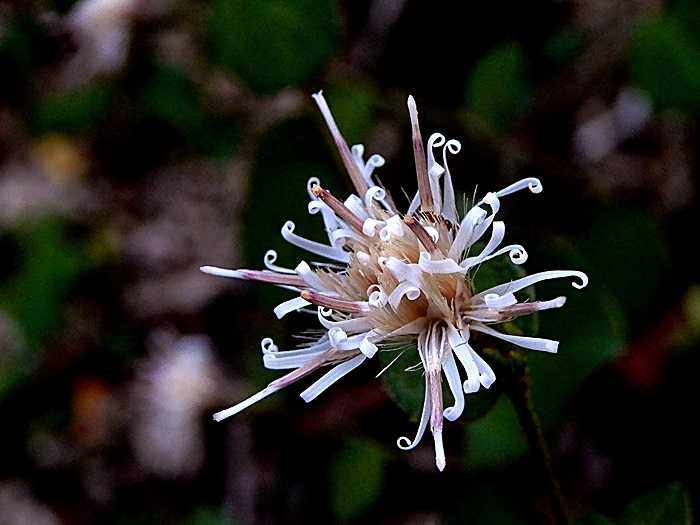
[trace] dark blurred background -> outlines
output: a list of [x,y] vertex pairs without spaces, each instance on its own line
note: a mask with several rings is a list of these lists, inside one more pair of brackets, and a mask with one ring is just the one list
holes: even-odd
[[[510,403],[498,392],[467,406],[467,418],[446,426],[447,470],[436,472],[430,440],[408,454],[395,448],[396,437],[413,434],[415,426],[386,393],[373,362],[307,406],[294,387],[221,424],[211,422],[211,413],[246,397],[277,375],[263,369],[258,340],[270,335],[284,348],[294,344],[293,334],[313,324],[305,315],[276,320],[270,309],[287,295],[282,291],[202,275],[199,265],[261,267],[265,250],[276,248],[282,265],[294,267],[300,252],[284,243],[278,229],[290,218],[304,236],[321,238],[321,221],[306,214],[306,179],[315,175],[340,195],[351,190],[309,94],[322,88],[346,137],[387,158],[379,175],[403,207],[415,188],[405,97],[411,92],[418,101],[424,134],[440,131],[461,141],[464,149],[450,163],[456,187],[467,194],[498,189],[523,176],[540,177],[546,192],[509,197],[503,209],[511,238],[529,249],[528,272],[569,266],[589,272],[592,285],[578,293],[562,282],[538,289],[538,294],[569,294],[568,307],[539,317],[540,334],[563,341],[558,356],[530,354],[535,403],[572,518],[592,523],[690,523],[685,504],[698,498],[697,370],[700,366],[700,283],[695,252],[700,204],[697,193],[700,98],[700,4],[694,0],[605,0],[464,2],[279,0],[35,0],[0,4],[0,524],[156,524],[209,525],[275,523],[547,523],[543,492]],[[664,521],[643,521],[652,508],[666,511]]]

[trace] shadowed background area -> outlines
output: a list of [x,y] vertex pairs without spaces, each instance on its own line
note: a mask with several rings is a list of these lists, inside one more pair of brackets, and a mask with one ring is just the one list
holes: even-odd
[[698,431],[693,417],[700,341],[700,284],[694,252],[700,206],[697,195],[700,94],[700,4],[692,0],[605,0],[464,2],[280,0],[39,0],[0,3],[0,512],[0,524],[157,524],[208,525],[277,523],[548,524],[544,491],[513,409],[496,384],[487,394],[467,398],[465,417],[445,427],[448,469],[436,472],[430,439],[411,453],[398,450],[395,439],[416,429],[394,397],[412,412],[422,401],[421,371],[374,379],[382,365],[373,361],[306,406],[297,384],[224,423],[213,423],[211,414],[250,395],[279,374],[263,369],[259,341],[270,336],[284,349],[297,344],[294,335],[316,324],[301,313],[276,321],[271,308],[291,295],[283,290],[202,275],[200,265],[259,268],[266,250],[276,249],[282,266],[295,266],[302,253],[284,242],[278,232],[291,219],[300,234],[322,240],[322,221],[307,213],[306,179],[315,176],[339,196],[352,190],[310,94],[322,89],[347,139],[387,158],[379,176],[403,210],[416,189],[406,96],[415,95],[425,136],[437,130],[462,142],[462,151],[449,161],[456,189],[471,198],[529,176],[541,178],[545,192],[513,196],[503,208],[510,242],[522,243],[530,253],[527,272],[569,267],[587,271],[592,284],[574,294],[566,281],[537,288],[543,297],[568,294],[567,308],[542,313],[537,320],[541,336],[561,340],[559,355],[529,354],[534,400],[572,521],[581,524],[691,523],[689,504],[698,497]]

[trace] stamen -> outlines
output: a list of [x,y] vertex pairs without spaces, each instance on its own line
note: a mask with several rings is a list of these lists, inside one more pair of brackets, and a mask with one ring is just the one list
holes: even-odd
[[409,96],[407,102],[412,128],[412,137],[418,187],[421,203],[421,209],[424,211],[432,211],[434,206],[430,183],[427,170],[426,157],[419,125],[417,108],[413,96]]
[[351,301],[328,296],[311,290],[305,290],[301,292],[301,298],[313,304],[320,306],[345,312],[358,314],[367,310],[367,306],[365,303],[357,301]]
[[364,235],[363,230],[363,223],[361,219],[357,217],[354,213],[339,200],[332,195],[328,190],[322,188],[318,185],[314,185],[311,190],[313,194],[325,203],[328,207],[332,209],[335,214],[358,232]]
[[425,228],[412,216],[404,216],[404,222],[411,230],[425,248],[429,253],[434,253],[438,250],[437,246]]
[[311,95],[317,104],[328,127],[339,151],[342,161],[359,195],[364,195],[369,187],[364,177],[352,156],[351,152],[334,119],[322,92]]

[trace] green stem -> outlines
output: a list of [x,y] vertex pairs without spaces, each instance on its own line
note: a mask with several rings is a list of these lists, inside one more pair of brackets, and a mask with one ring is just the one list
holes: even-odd
[[540,422],[532,402],[531,389],[531,380],[527,366],[522,366],[517,373],[513,373],[512,380],[508,386],[507,393],[515,409],[519,421],[529,444],[531,452],[538,466],[544,484],[546,488],[553,521],[556,525],[568,525],[570,521],[563,496],[552,467],[550,456],[541,428]]

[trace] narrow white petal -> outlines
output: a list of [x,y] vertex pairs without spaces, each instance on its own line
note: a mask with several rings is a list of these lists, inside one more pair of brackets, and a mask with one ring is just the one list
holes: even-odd
[[348,338],[347,333],[339,327],[333,327],[327,333],[329,340],[331,346],[337,349],[343,343],[347,342]]
[[357,217],[362,221],[370,217],[369,216],[365,207],[365,202],[356,195],[352,194],[348,196],[344,202],[344,205]]
[[470,245],[480,239],[494,220],[500,208],[500,201],[498,197],[495,193],[489,192],[484,197],[480,203],[480,205],[485,204],[491,208],[491,213],[482,221],[475,226],[474,231],[470,240]]
[[386,224],[382,221],[372,218],[368,218],[363,222],[363,226],[362,231],[366,236],[373,237],[376,233],[379,230]]
[[312,359],[324,352],[310,352],[304,355],[294,355],[290,356],[284,355],[287,352],[281,352],[279,356],[270,354],[265,354],[263,357],[263,363],[266,368],[274,370],[295,369],[304,365]]
[[479,389],[479,373],[478,368],[470,353],[470,347],[467,341],[468,337],[468,332],[464,335],[459,333],[451,324],[448,324],[446,330],[448,341],[454,353],[457,357],[466,371],[467,377],[462,386],[465,393],[476,393]]
[[442,210],[442,196],[439,183],[441,177],[445,171],[445,168],[435,161],[433,148],[442,147],[446,140],[444,135],[440,133],[434,133],[428,138],[427,149],[427,167],[431,193],[433,198],[434,208],[434,212],[441,214]]
[[327,288],[318,276],[305,261],[301,261],[295,269],[296,273],[302,278],[304,282],[310,286],[310,287],[320,291],[325,291]]
[[300,395],[304,401],[308,403],[317,397],[337,381],[362,364],[367,358],[363,355],[359,355],[336,366],[311,385],[310,387],[303,391]]
[[469,349],[471,356],[475,362],[479,372],[480,380],[482,386],[487,389],[495,382],[496,376],[493,370],[490,366],[474,349],[470,347]]
[[388,301],[388,297],[380,285],[376,284],[373,284],[368,287],[366,291],[368,298],[368,302],[371,306],[375,307],[380,308],[386,305]]
[[386,266],[396,279],[400,282],[406,281],[409,282],[415,286],[420,286],[421,270],[418,264],[410,264],[402,261],[395,257],[391,256],[386,258],[385,263]]
[[353,230],[347,227],[339,227],[330,233],[329,237],[331,242],[332,246],[339,248],[345,244],[345,239],[352,239],[360,242],[364,242],[364,239],[357,233]]
[[380,239],[383,241],[389,241],[392,236],[398,237],[402,237],[404,233],[404,224],[401,218],[397,215],[393,215],[388,219],[386,221],[386,226],[380,230]]
[[534,284],[545,280],[569,277],[575,277],[580,279],[580,283],[575,282],[571,283],[574,288],[581,289],[585,287],[588,283],[588,278],[586,274],[580,271],[568,270],[555,270],[536,273],[510,282],[499,285],[483,291],[476,295],[475,298],[480,298],[488,294],[492,294],[502,295],[505,293],[514,293]]
[[443,370],[454,400],[454,405],[445,409],[443,413],[444,417],[450,421],[455,421],[462,413],[464,409],[465,403],[461,380],[457,366],[452,352],[447,351],[443,366]]
[[492,228],[492,233],[489,241],[480,254],[476,256],[467,258],[462,264],[465,268],[470,268],[488,259],[502,242],[505,235],[505,224],[501,221],[494,221]]
[[277,352],[280,349],[274,343],[272,338],[267,337],[262,339],[260,344],[263,355],[264,354]]
[[274,346],[275,350],[262,351],[264,356],[268,355],[272,358],[279,358],[291,356],[300,356],[320,353],[329,350],[331,347],[328,336],[324,335],[314,344],[306,347],[289,350],[279,351],[276,346]]
[[485,219],[487,212],[482,208],[475,206],[469,210],[460,224],[459,228],[448,253],[448,258],[456,260],[461,258],[462,254],[468,246],[475,242],[474,233],[476,226]]
[[273,310],[278,319],[280,319],[289,313],[300,309],[311,304],[310,302],[300,297],[294,298],[279,304]]
[[275,265],[277,258],[277,254],[275,250],[268,250],[264,257],[264,264],[269,270],[274,271],[279,273],[292,274],[296,273],[294,270]]
[[281,229],[281,234],[286,241],[300,248],[320,256],[330,259],[345,263],[350,262],[350,255],[345,251],[304,238],[294,234],[295,224],[291,221],[287,221]]
[[373,210],[374,206],[373,207],[374,201],[382,203],[385,209],[388,208],[385,201],[386,197],[386,191],[382,188],[378,186],[371,186],[365,194],[364,199],[364,203],[365,207],[370,215],[374,216]]
[[516,304],[517,304],[517,299],[513,293],[507,293],[500,296],[497,294],[488,294],[484,296],[485,303],[489,308],[496,309],[502,308]]
[[444,448],[442,436],[442,431],[434,431],[433,434],[435,449],[436,467],[441,471],[443,471],[446,465],[446,461]]
[[309,214],[316,214],[321,212],[325,230],[331,243],[335,247],[337,247],[331,234],[336,229],[341,226],[339,220],[331,208],[323,202],[319,200],[313,200],[308,203],[307,207]]
[[397,286],[388,296],[388,302],[396,311],[399,307],[401,301],[404,296],[413,301],[419,298],[421,293],[420,289],[407,282],[400,282]]
[[552,353],[557,353],[559,343],[560,342],[548,339],[534,337],[518,336],[506,334],[497,331],[483,325],[476,324],[472,324],[470,328],[474,331],[480,332],[498,338],[527,349]]
[[351,148],[351,153],[356,162],[359,167],[364,167],[364,162],[363,158],[365,149],[363,144],[354,144]]
[[366,317],[361,317],[337,321],[330,320],[325,313],[333,311],[319,307],[318,312],[318,317],[319,321],[325,328],[329,329],[337,327],[347,332],[354,332],[361,331],[365,332],[370,329],[371,329],[372,325],[371,321]]
[[369,186],[372,184],[372,175],[375,168],[382,167],[385,163],[385,159],[381,155],[377,154],[372,154],[368,159],[365,165],[362,174]]
[[437,260],[432,260],[431,255],[427,252],[421,252],[419,259],[418,265],[424,272],[434,274],[446,274],[459,273],[464,274],[467,270],[467,268],[462,267],[454,260],[449,258]]
[[218,422],[219,422],[238,413],[252,405],[277,391],[277,389],[268,386],[264,389],[234,406],[214,414],[213,419]]
[[542,192],[543,188],[541,181],[539,179],[532,177],[528,178],[522,179],[516,182],[497,192],[496,195],[499,197],[503,197],[524,189],[528,188],[531,192],[536,194]]
[[378,335],[376,331],[372,330],[366,334],[360,343],[359,348],[363,355],[364,355],[368,358],[372,358],[377,352],[379,348],[370,340],[374,335]]
[[397,441],[397,446],[403,450],[410,450],[416,447],[422,438],[425,432],[430,416],[431,405],[427,381],[427,377],[426,375],[425,392],[423,407],[421,417],[416,434],[412,442],[408,437],[401,436]]
[[241,272],[237,270],[223,268],[211,266],[203,266],[199,268],[201,272],[211,275],[230,278],[245,279],[245,278]]
[[456,224],[458,220],[457,210],[455,202],[455,196],[450,172],[447,160],[447,153],[448,151],[453,154],[457,154],[461,149],[461,144],[456,140],[452,139],[447,142],[443,148],[443,165],[445,169],[445,172],[443,176],[443,198],[442,215],[451,222]]

